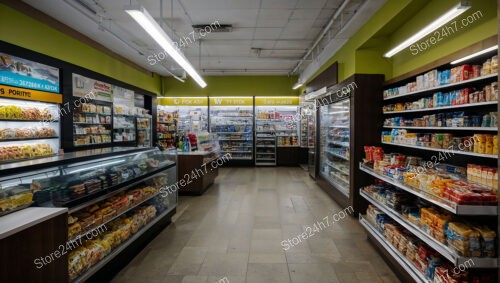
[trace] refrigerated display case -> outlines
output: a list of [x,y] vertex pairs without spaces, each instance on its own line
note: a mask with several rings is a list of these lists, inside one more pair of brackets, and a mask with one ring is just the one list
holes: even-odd
[[253,160],[253,139],[254,123],[253,98],[249,97],[233,98],[220,98],[210,97],[210,132],[218,135],[221,153],[222,155],[230,153],[232,162],[237,161],[249,161]]
[[[83,282],[88,280],[106,264],[134,242],[156,223],[173,214],[177,204],[177,190],[164,190],[177,182],[177,154],[175,150],[161,152],[159,149],[145,149],[141,151],[118,153],[113,156],[78,162],[78,158],[56,161],[61,164],[52,166],[50,160],[46,169],[33,170],[20,168],[19,173],[0,178],[2,194],[11,191],[16,193],[15,199],[1,198],[2,206],[19,207],[30,205],[45,207],[64,207],[68,209],[67,228],[62,230],[58,229],[53,233],[67,233],[66,240],[70,243],[84,243],[77,249],[68,251],[67,271],[63,270],[57,272],[69,273],[70,282]],[[99,233],[99,237],[88,237],[89,233]],[[93,254],[90,260],[84,260],[85,255]]]
[[60,138],[59,105],[54,103],[50,103],[13,99],[0,98],[0,163],[12,162],[55,155],[58,151],[60,147]]
[[349,198],[350,152],[350,100],[348,98],[332,104],[320,106],[321,123],[320,126],[322,135],[320,137],[320,174],[333,186]]
[[316,178],[315,152],[316,136],[316,107],[314,102],[305,104],[301,108],[301,147],[308,149],[308,158],[307,156],[308,164],[308,168],[309,174],[312,178]]
[[363,145],[367,143],[375,144],[380,143],[379,127],[365,121],[376,121],[381,118],[381,113],[377,107],[381,105],[381,99],[376,93],[382,89],[383,75],[376,75],[356,74],[341,82],[328,88],[324,95],[316,98],[317,137],[316,160],[317,171],[316,180],[317,184],[337,202],[342,207],[346,208],[351,207],[356,214],[366,209],[365,202],[357,191],[360,187],[368,185],[371,181],[369,177],[361,173],[357,165],[365,156]]

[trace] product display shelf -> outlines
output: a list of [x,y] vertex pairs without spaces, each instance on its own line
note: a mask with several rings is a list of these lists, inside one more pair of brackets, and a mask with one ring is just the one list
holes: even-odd
[[334,152],[326,150],[325,151],[325,152],[334,156],[340,158],[344,160],[349,161],[349,158],[338,154]]
[[93,123],[79,122],[75,122],[72,124],[77,125],[112,125],[109,123]]
[[157,216],[140,229],[128,239],[117,247],[109,254],[86,271],[74,280],[73,279],[72,283],[76,283],[85,282],[89,279],[96,273],[128,247],[138,239],[146,232],[175,209],[177,207],[175,206],[166,210]]
[[[276,138],[263,138],[256,135],[255,154],[255,166],[277,166],[277,159]],[[272,150],[272,152],[268,151]]]
[[344,129],[348,129],[351,127],[348,125],[333,125],[328,127],[333,128],[339,128]]
[[53,119],[47,120],[39,120],[41,119],[32,120],[14,119],[0,119],[0,122],[35,122],[52,123],[57,123],[60,121],[56,119],[52,120]]
[[249,134],[253,132],[213,132],[211,133],[220,134],[226,135],[233,134]]
[[77,198],[71,200],[67,202],[58,202],[56,206],[68,207],[70,214],[96,203],[104,200],[120,192],[122,192],[142,183],[149,180],[154,177],[158,174],[175,166],[175,163],[171,163],[164,166],[153,171],[147,173],[143,175],[138,178],[131,179],[107,188],[108,189],[102,189],[93,193]]
[[498,155],[487,154],[483,154],[479,153],[462,151],[458,150],[454,150],[435,148],[419,146],[410,145],[397,143],[383,142],[381,143],[384,144],[403,147],[411,148],[428,151],[433,151],[447,153],[462,155],[479,157],[486,158],[494,159],[498,159]]
[[415,109],[408,110],[390,111],[383,112],[384,115],[395,114],[405,113],[422,112],[426,112],[444,110],[450,109],[465,108],[473,107],[490,106],[496,106],[498,102],[494,101],[487,101],[485,102],[473,103],[454,105],[450,106],[436,107],[429,108]]
[[359,214],[359,222],[372,237],[393,257],[400,265],[411,277],[415,282],[422,283],[431,283],[432,281],[428,279],[403,255],[390,243],[386,240],[384,236],[368,222],[362,214]]
[[0,139],[0,143],[3,142],[23,141],[39,140],[54,139],[59,139],[59,136],[54,136],[52,137],[48,137],[32,138],[28,138],[10,139]]
[[327,165],[336,170],[342,173],[342,174],[349,175],[349,172],[339,168],[336,166],[335,166],[333,162],[327,161],[329,162],[326,162]]
[[423,231],[417,226],[406,219],[399,213],[388,207],[371,196],[362,189],[360,189],[360,195],[392,218],[393,219],[414,235],[421,239],[428,245],[447,259],[456,266],[463,264],[468,261],[473,260],[475,268],[497,268],[497,258],[477,257],[462,257],[444,244],[435,239]]
[[454,214],[459,215],[486,215],[493,216],[497,215],[497,206],[464,205],[457,204],[416,188],[377,173],[371,168],[361,163],[360,163],[359,167],[361,171],[368,173],[368,174],[394,186],[412,194],[424,200],[442,208]]
[[453,88],[453,87],[466,85],[471,83],[475,83],[485,81],[491,79],[497,78],[499,74],[495,73],[494,74],[490,74],[476,78],[466,80],[454,83],[447,84],[434,87],[415,91],[406,93],[404,94],[396,95],[388,97],[385,97],[384,100],[389,100],[402,97],[419,94],[422,94],[439,90],[441,90],[449,88]]
[[[92,229],[83,232],[76,236],[71,239],[68,240],[68,242],[74,242],[85,236],[88,233],[100,226],[103,226],[120,217],[130,211],[136,208],[140,205],[152,199],[160,194],[162,192],[157,192],[147,197],[143,200],[127,208],[118,214],[109,219],[104,222],[99,224],[98,226],[92,227]],[[109,198],[109,196],[106,197]]]
[[384,128],[395,129],[408,129],[429,130],[447,130],[466,131],[486,131],[497,132],[499,128],[495,127],[427,127],[407,126],[383,126]]

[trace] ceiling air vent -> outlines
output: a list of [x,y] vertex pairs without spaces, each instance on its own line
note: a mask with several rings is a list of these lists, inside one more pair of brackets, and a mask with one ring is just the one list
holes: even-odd
[[202,24],[192,25],[193,29],[199,32],[201,31],[208,32],[232,32],[233,28],[231,24],[221,24],[217,21],[210,24]]

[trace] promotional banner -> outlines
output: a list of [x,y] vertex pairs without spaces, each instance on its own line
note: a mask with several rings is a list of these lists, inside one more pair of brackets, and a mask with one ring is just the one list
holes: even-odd
[[159,99],[157,101],[158,105],[167,106],[208,106],[208,97],[165,97],[161,98],[157,98]]
[[59,69],[54,67],[13,56],[0,52],[0,84],[36,90],[56,93],[60,93]]
[[253,106],[253,97],[210,97],[210,106]]
[[21,99],[26,100],[40,101],[44,102],[57,103],[62,104],[62,95],[60,94],[39,91],[13,87],[0,85],[0,97],[13,98]]
[[89,97],[89,93],[93,92],[93,99],[102,101],[111,102],[113,101],[113,88],[111,84],[106,83],[92,79],[76,74],[72,74],[73,86],[73,96],[78,97]]
[[258,106],[298,106],[300,101],[299,97],[256,97],[255,100],[255,105]]

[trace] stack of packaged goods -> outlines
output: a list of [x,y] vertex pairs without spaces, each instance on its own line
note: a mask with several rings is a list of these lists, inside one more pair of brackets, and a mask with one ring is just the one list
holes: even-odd
[[464,81],[498,73],[498,59],[496,55],[487,60],[481,65],[474,65],[466,64],[454,67],[450,69],[440,70],[435,69],[416,77],[416,81],[410,82],[403,86],[388,89],[383,91],[383,97],[388,98],[413,92]]
[[74,280],[80,275],[86,271],[105,257],[134,234],[138,232],[140,228],[144,226],[156,217],[157,211],[153,205],[148,205],[137,208],[134,213],[127,217],[123,216],[107,224],[105,229],[97,231],[101,233],[94,238],[87,240],[80,246],[70,252],[68,258],[68,267],[70,280]]
[[440,113],[429,115],[425,115],[418,118],[412,118],[398,117],[388,118],[384,120],[384,126],[411,127],[449,127],[453,128],[460,127],[472,127],[491,128],[495,128],[498,126],[496,117],[498,116],[498,112],[489,112],[483,115],[483,114],[462,111],[458,112]]
[[387,143],[399,144],[429,148],[451,150],[463,152],[471,152],[481,154],[485,154],[494,155],[498,154],[498,139],[496,135],[490,134],[481,134],[477,133],[472,136],[465,136],[457,137],[450,133],[413,133],[409,132],[405,129],[393,129],[391,132],[383,131],[381,138],[382,142]]
[[[452,283],[480,282],[491,283],[495,282],[493,273],[484,271],[480,272],[466,271],[462,271],[455,267],[442,256],[431,248],[421,240],[401,226],[375,206],[369,204],[366,214],[366,219],[386,238],[388,242],[413,264],[423,275],[433,282]],[[465,224],[458,222],[447,222],[447,214],[440,214],[436,211],[430,212],[429,210],[421,212],[423,216],[422,225],[422,229],[428,229],[429,232],[440,237],[439,241],[443,242],[463,256],[489,256],[494,257],[494,241],[496,234],[491,230],[485,227],[478,228],[481,232]],[[448,237],[443,240],[442,236]]]

